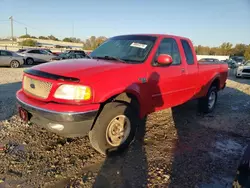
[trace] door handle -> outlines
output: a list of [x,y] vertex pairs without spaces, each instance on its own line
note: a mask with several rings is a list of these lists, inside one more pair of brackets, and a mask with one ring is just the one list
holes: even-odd
[[181,70],[181,73],[185,73],[185,69],[183,67]]

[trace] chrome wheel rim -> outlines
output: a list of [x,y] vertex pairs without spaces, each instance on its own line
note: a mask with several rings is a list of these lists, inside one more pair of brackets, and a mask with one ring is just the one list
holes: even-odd
[[17,61],[13,61],[12,63],[12,67],[15,68],[17,68],[19,64]]
[[116,147],[124,143],[128,137],[130,133],[131,129],[131,124],[128,118],[124,115],[119,115],[117,116],[111,120],[106,130],[106,140],[111,146]]
[[216,96],[215,92],[213,90],[210,94],[208,103],[208,107],[209,109],[213,108],[214,104],[215,104]]
[[33,64],[33,60],[32,59],[28,59],[27,62],[28,65],[32,65]]

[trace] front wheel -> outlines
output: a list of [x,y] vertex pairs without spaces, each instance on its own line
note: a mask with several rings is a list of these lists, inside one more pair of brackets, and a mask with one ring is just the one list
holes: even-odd
[[130,145],[134,138],[136,130],[137,125],[137,118],[135,114],[137,114],[128,104],[116,102],[113,102],[106,104],[97,119],[92,129],[89,133],[89,137],[91,145],[95,149],[100,153],[105,155],[113,152],[121,151],[125,149]]
[[199,110],[205,113],[209,113],[213,111],[216,105],[217,101],[217,88],[214,86],[212,86],[208,91],[207,95],[204,97],[200,99],[199,100]]
[[13,62],[12,60],[10,64],[11,68],[17,68],[21,65],[20,64],[17,60],[13,60]]

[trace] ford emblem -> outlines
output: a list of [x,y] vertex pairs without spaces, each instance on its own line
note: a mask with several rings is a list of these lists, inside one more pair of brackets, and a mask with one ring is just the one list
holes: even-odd
[[31,83],[30,86],[32,89],[35,89],[35,84]]

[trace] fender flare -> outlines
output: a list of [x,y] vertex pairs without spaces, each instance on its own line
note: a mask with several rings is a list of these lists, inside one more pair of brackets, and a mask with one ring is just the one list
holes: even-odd
[[138,101],[139,105],[140,116],[142,117],[145,112],[143,111],[144,107],[145,104],[142,102],[143,100],[140,94],[140,89],[138,85],[137,84],[133,84],[128,87],[124,88],[125,87],[115,89],[110,92],[106,93],[100,100],[101,103],[103,103],[110,99],[114,98],[119,95],[123,93],[126,93],[131,94],[136,97],[137,101]]

